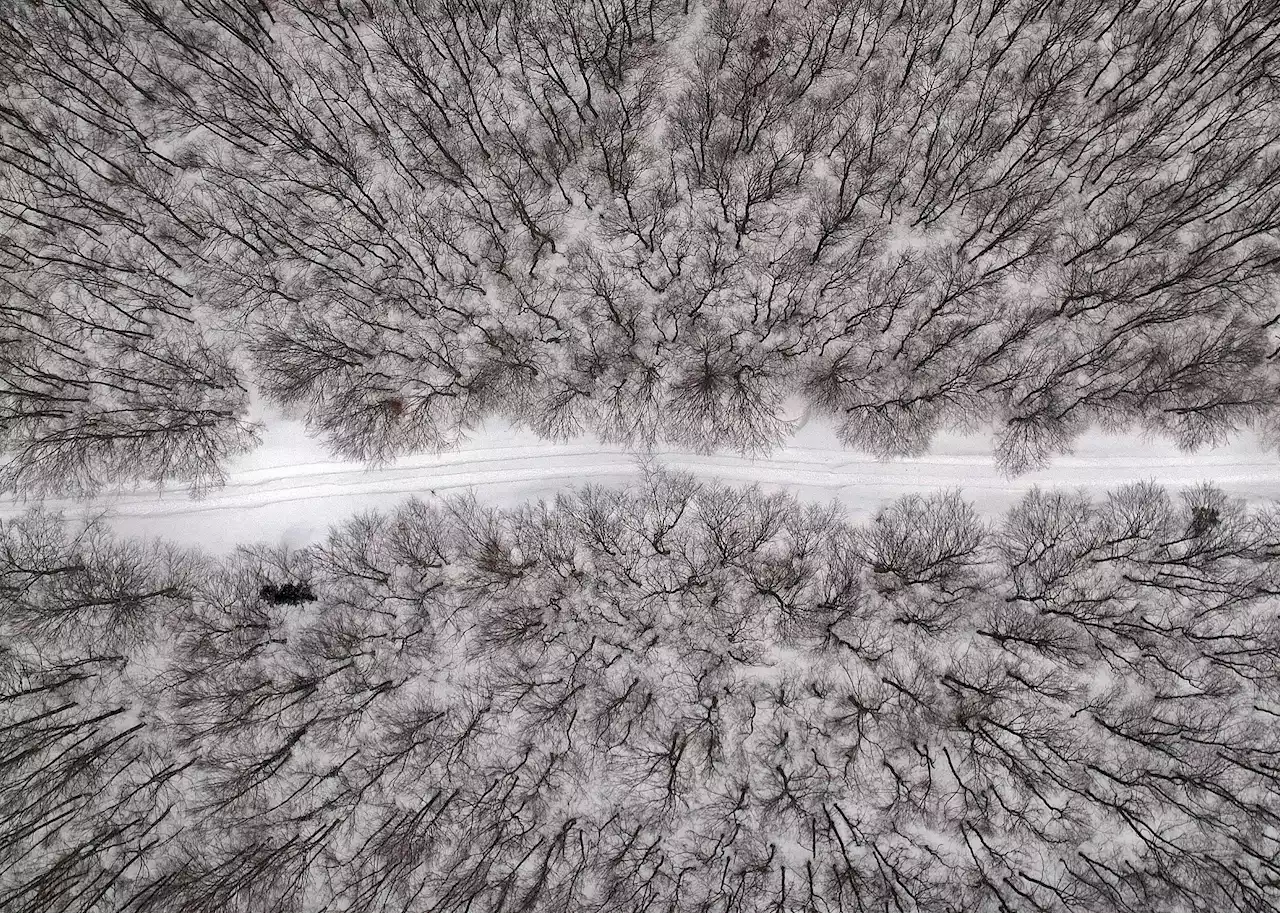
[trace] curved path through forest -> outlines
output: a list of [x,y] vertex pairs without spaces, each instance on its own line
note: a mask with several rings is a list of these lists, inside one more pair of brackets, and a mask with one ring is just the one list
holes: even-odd
[[[488,425],[458,451],[410,457],[378,469],[333,460],[293,422],[273,421],[260,449],[233,465],[226,486],[197,501],[181,490],[111,492],[89,501],[45,500],[45,508],[64,511],[69,518],[101,514],[122,534],[160,536],[222,552],[241,542],[268,541],[300,545],[323,537],[329,525],[365,509],[390,507],[410,495],[428,498],[472,489],[495,504],[554,497],[556,491],[586,483],[617,483],[636,477],[642,468],[638,457],[624,449],[590,442],[546,443],[526,433]],[[999,512],[1035,485],[1081,487],[1100,492],[1133,481],[1150,480],[1177,489],[1208,480],[1252,503],[1280,499],[1280,461],[1250,438],[1188,456],[1164,442],[1144,442],[1140,438],[1091,435],[1078,442],[1075,454],[1059,458],[1044,470],[1008,479],[994,467],[989,441],[979,437],[941,436],[928,456],[883,462],[840,446],[830,429],[812,422],[801,429],[789,446],[761,459],[660,450],[653,457],[665,467],[731,483],[759,483],[767,489],[786,489],[807,500],[840,500],[853,518],[869,515],[889,500],[908,493],[956,487],[985,513]],[[0,517],[12,516],[31,505],[0,499]]]

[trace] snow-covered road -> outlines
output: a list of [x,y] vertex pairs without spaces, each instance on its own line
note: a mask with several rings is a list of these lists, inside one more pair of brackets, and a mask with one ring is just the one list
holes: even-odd
[[[361,510],[390,507],[410,494],[428,498],[473,488],[496,504],[554,496],[557,491],[589,482],[612,483],[634,478],[641,470],[637,457],[621,448],[586,441],[555,445],[496,424],[484,427],[460,451],[411,457],[381,469],[334,461],[292,421],[272,421],[262,447],[232,467],[227,486],[196,502],[183,491],[111,492],[89,502],[51,500],[43,503],[72,517],[101,513],[120,533],[162,536],[221,552],[248,540],[305,544],[323,536],[329,525]],[[1131,437],[1091,436],[1081,440],[1074,455],[1057,459],[1049,469],[1010,479],[998,473],[991,458],[989,441],[980,437],[942,436],[926,457],[885,462],[841,447],[829,428],[809,422],[785,449],[760,459],[666,451],[654,455],[660,464],[704,478],[784,489],[811,500],[839,499],[854,518],[870,514],[891,499],[912,492],[956,487],[985,512],[998,512],[1034,486],[1073,486],[1099,492],[1131,481],[1152,480],[1176,489],[1209,480],[1250,503],[1280,498],[1280,461],[1249,438],[1194,455],[1181,454],[1169,444]],[[27,509],[21,501],[1,500],[0,518]]]

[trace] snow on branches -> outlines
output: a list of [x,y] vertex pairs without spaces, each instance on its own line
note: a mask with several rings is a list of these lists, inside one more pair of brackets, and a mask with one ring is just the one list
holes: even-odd
[[1279,99],[1268,53],[1280,34],[1275,4],[1128,2],[637,0],[274,2],[70,0],[15,5],[0,25],[0,73],[11,88],[0,110],[0,446],[14,457],[0,485],[91,487],[110,478],[217,480],[221,461],[254,443],[238,367],[252,361],[252,382],[277,404],[298,411],[340,456],[375,461],[455,443],[487,415],[502,415],[554,439],[590,432],[610,442],[761,453],[790,433],[783,400],[799,394],[830,419],[846,444],[882,455],[921,453],[937,430],[995,426],[997,458],[1012,473],[1043,465],[1090,425],[1148,430],[1193,449],[1248,427],[1277,440],[1276,230],[1280,223]]
[[1280,776],[1274,766],[1280,709],[1280,514],[1246,509],[1207,487],[1173,498],[1155,485],[1128,486],[1095,503],[1073,492],[1035,491],[993,523],[950,494],[902,499],[859,528],[832,509],[658,473],[627,489],[583,488],[549,503],[497,511],[467,498],[362,516],[334,529],[327,543],[300,551],[251,547],[220,561],[150,543],[116,541],[94,526],[73,537],[56,518],[36,513],[3,526],[0,558],[0,905],[7,911],[531,911],[1225,911],[1280,910]]

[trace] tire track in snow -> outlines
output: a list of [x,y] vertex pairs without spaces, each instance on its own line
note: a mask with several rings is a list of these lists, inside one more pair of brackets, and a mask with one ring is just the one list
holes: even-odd
[[[44,500],[45,509],[64,511],[69,517],[101,515],[122,533],[160,535],[219,551],[242,541],[285,541],[296,545],[322,537],[328,526],[360,510],[389,507],[411,495],[428,497],[472,489],[497,504],[553,495],[557,491],[590,482],[613,483],[634,479],[641,473],[641,457],[623,448],[581,442],[555,444],[510,434],[506,438],[482,437],[458,451],[411,456],[386,467],[371,468],[326,457],[315,443],[295,436],[278,440],[231,471],[225,487],[194,501],[182,490],[111,491],[89,500]],[[1129,482],[1151,480],[1176,489],[1208,480],[1250,503],[1280,498],[1280,463],[1254,446],[1236,446],[1191,456],[1131,442],[1095,443],[1076,455],[1057,458],[1049,468],[1009,479],[998,472],[983,442],[943,441],[934,455],[882,462],[837,446],[788,446],[762,459],[661,450],[650,455],[656,464],[703,478],[789,490],[804,498],[824,501],[837,497],[854,517],[866,516],[897,496],[956,487],[984,512],[997,513],[1033,487],[1082,487],[1097,493]],[[0,500],[0,518],[23,512],[29,504]]]

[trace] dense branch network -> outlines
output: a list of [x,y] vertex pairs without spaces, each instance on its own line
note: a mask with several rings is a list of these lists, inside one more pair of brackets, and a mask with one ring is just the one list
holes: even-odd
[[946,911],[1023,913],[1280,910],[1280,512],[1247,509],[1207,486],[1174,498],[1150,484],[1122,488],[1097,503],[1073,492],[1032,492],[995,524],[982,521],[957,495],[903,498],[862,526],[788,498],[657,474],[626,490],[583,489],[549,503],[497,511],[466,498],[359,517],[334,530],[325,544],[298,551],[249,547],[224,560],[111,537],[96,526],[74,535],[55,517],[34,513],[2,527],[0,566],[0,907],[14,913],[417,911],[743,911]]
[[1272,2],[960,0],[785,0],[485,0],[213,3],[190,0],[64,0],[5,4],[0,29],[0,274],[0,443],[11,455],[5,485],[91,487],[108,478],[217,480],[223,458],[253,445],[242,364],[266,396],[303,414],[339,455],[374,461],[454,443],[485,416],[501,415],[554,439],[589,431],[610,442],[761,452],[792,430],[783,401],[796,395],[833,420],[845,443],[884,455],[921,452],[937,429],[997,426],[997,456],[1013,472],[1047,461],[1088,425],[1149,430],[1192,448],[1250,426],[1277,437],[1277,228],[1280,175],[1275,60],[1280,12]]

